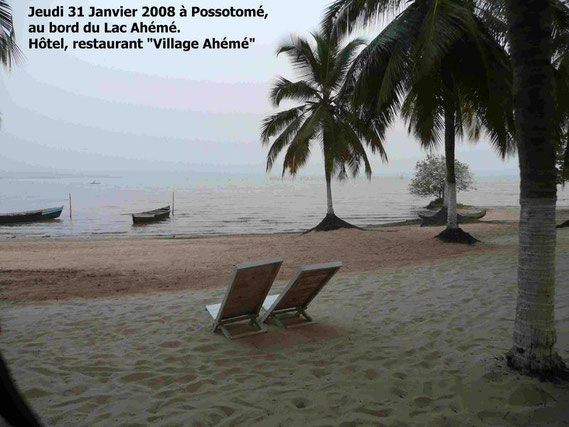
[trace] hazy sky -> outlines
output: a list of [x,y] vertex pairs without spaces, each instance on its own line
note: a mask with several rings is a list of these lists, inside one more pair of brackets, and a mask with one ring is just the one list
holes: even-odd
[[[229,170],[262,173],[266,148],[261,146],[258,135],[262,117],[274,111],[267,98],[271,82],[277,74],[294,77],[285,58],[276,58],[274,52],[277,45],[291,33],[305,34],[318,28],[322,11],[330,0],[290,1],[275,0],[259,1],[196,0],[192,3],[177,1],[102,0],[86,1],[12,0],[19,43],[27,59],[10,73],[2,72],[0,91],[0,109],[2,116],[0,170],[28,170],[39,167],[62,170],[181,169]],[[223,6],[258,7],[261,3],[269,14],[268,20],[210,19],[175,19],[182,31],[179,36],[187,39],[255,37],[257,41],[249,51],[159,51],[152,49],[141,51],[31,51],[27,49],[28,6],[51,7],[72,3],[108,7],[120,5],[139,8],[142,4],[210,7]],[[388,166],[374,158],[375,173],[393,173],[410,172],[416,161],[425,155],[400,123],[390,131],[386,143],[390,162]],[[517,159],[503,163],[483,140],[477,145],[462,144],[457,153],[458,159],[468,162],[477,174],[515,173]],[[308,173],[319,173],[321,166],[320,152],[314,150]],[[155,22],[168,23],[172,21],[158,18]]]

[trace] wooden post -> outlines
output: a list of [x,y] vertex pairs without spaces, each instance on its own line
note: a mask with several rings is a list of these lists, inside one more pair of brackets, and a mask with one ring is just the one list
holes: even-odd
[[71,220],[72,218],[72,200],[71,193],[69,193],[69,216]]
[[172,216],[174,216],[175,200],[175,194],[173,190],[172,195]]

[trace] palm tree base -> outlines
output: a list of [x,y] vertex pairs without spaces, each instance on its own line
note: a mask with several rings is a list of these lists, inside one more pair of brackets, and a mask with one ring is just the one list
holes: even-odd
[[543,357],[538,359],[534,357],[527,357],[523,350],[513,347],[506,355],[507,364],[512,369],[520,372],[526,375],[536,377],[542,381],[559,382],[559,380],[569,381],[569,370],[561,358],[557,353],[548,354]]
[[334,214],[327,214],[323,220],[315,227],[311,229],[302,234],[305,234],[314,231],[331,231],[341,229],[357,229],[362,230],[361,228],[347,222],[338,217]]
[[480,241],[471,235],[460,228],[452,229],[448,228],[435,237],[446,243],[456,243],[473,245]]
[[569,220],[567,221],[566,221],[563,223],[559,225],[557,225],[557,228],[564,228],[569,227]]

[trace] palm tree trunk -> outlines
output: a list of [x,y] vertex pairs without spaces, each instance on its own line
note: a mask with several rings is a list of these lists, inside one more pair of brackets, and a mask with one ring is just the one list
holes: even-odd
[[329,173],[326,173],[326,180],[327,200],[327,215],[334,215],[333,202],[332,198],[331,183],[331,178]]
[[446,171],[446,185],[445,190],[447,209],[447,229],[458,229],[456,190],[455,161],[455,116],[454,109],[447,107],[445,110],[445,149]]
[[513,337],[513,347],[507,355],[509,366],[527,373],[540,374],[558,373],[564,370],[563,362],[554,350],[556,335],[554,320],[555,264],[556,233],[555,226],[556,192],[555,147],[553,136],[554,122],[554,84],[551,63],[552,52],[551,33],[551,2],[540,0],[507,0],[508,34],[510,43],[514,74],[514,97],[515,119],[521,178],[521,211],[519,231],[520,242],[518,268],[518,295]]

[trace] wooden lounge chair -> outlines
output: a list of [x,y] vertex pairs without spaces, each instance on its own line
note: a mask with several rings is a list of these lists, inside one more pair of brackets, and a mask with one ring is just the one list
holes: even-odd
[[[342,262],[333,262],[329,263],[304,266],[300,267],[295,277],[287,285],[282,294],[278,295],[271,295],[266,298],[262,306],[266,310],[259,320],[264,323],[271,317],[280,327],[287,327],[298,326],[313,323],[312,318],[306,314],[307,307],[321,290],[342,266]],[[303,317],[307,321],[286,326],[279,318],[279,315],[292,312],[296,312],[296,318]]]
[[[206,309],[215,321],[213,331],[221,330],[228,339],[238,338],[265,332],[267,327],[258,319],[262,304],[266,297],[273,282],[276,277],[283,262],[283,258],[275,258],[253,262],[248,262],[236,265],[226,293],[221,303],[207,306]],[[248,320],[256,330],[233,335],[229,331],[226,325],[245,320]]]

